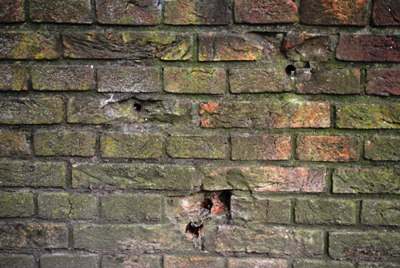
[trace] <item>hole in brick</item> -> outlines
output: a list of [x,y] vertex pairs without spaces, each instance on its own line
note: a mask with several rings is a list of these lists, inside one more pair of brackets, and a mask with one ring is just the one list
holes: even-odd
[[199,238],[201,236],[202,232],[203,225],[204,224],[200,223],[198,225],[195,223],[191,222],[186,225],[185,233],[188,238],[191,239]]
[[143,106],[139,103],[136,103],[133,105],[135,110],[139,112],[141,111],[142,107]]
[[310,62],[308,60],[306,63],[305,61],[304,68],[311,68]]
[[203,209],[207,209],[205,210],[211,211],[213,204],[213,203],[210,198],[206,198],[201,204],[201,208]]
[[290,64],[291,65],[287,65],[285,68],[285,72],[289,75],[294,75],[295,71],[296,71],[296,67],[295,66]]
[[211,209],[211,215],[219,215],[224,214],[228,216],[230,213],[230,205],[231,193],[228,191],[220,191],[218,192],[213,192],[211,195],[211,200],[213,204],[212,208]]

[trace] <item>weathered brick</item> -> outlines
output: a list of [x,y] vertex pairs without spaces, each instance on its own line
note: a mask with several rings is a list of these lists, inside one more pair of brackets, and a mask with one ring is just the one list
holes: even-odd
[[375,0],[373,3],[372,18],[375,25],[384,26],[395,26],[400,25],[400,2],[395,0]]
[[105,196],[101,198],[101,213],[103,218],[107,220],[114,221],[121,221],[142,222],[146,221],[153,222],[161,222],[161,209],[163,200],[160,195],[140,194],[125,194],[123,195],[115,195]]
[[330,126],[330,107],[329,103],[323,102],[317,102],[301,101],[297,99],[288,99],[287,101],[275,100],[271,100],[267,102],[253,101],[216,102],[204,103],[200,103],[200,126],[206,128],[298,128],[326,128]]
[[91,4],[90,0],[77,0],[72,2],[67,0],[29,0],[29,12],[31,20],[38,22],[73,23],[78,23],[89,24],[93,22],[93,17],[91,9]]
[[11,192],[0,192],[0,217],[29,217],[34,215],[34,211],[33,194],[28,192],[17,193]]
[[357,212],[357,205],[356,201],[350,200],[326,199],[297,199],[296,203],[295,212],[295,220],[297,223],[314,224],[329,224],[352,225],[356,224]]
[[317,136],[299,135],[297,138],[297,145],[296,152],[298,160],[311,161],[337,162],[350,161],[357,161],[359,158],[359,138],[352,136]]
[[164,67],[164,89],[166,92],[175,93],[202,94],[224,94],[226,86],[226,74],[225,69],[221,68],[208,68],[198,67],[190,68],[168,67]]
[[152,0],[131,1],[117,0],[96,0],[96,9],[97,19],[100,23],[105,24],[137,25],[156,25],[160,23],[161,19],[161,2]]
[[329,261],[317,260],[307,259],[303,259],[301,260],[296,260],[293,265],[293,268],[352,268],[356,267],[351,263],[349,262]]
[[222,159],[226,158],[228,147],[227,138],[223,136],[207,135],[174,135],[168,138],[166,147],[167,153],[170,157],[175,158],[193,158],[216,159]]
[[366,90],[367,94],[386,96],[394,95],[395,96],[400,96],[400,69],[390,68],[383,68],[381,69],[367,69],[367,79]]
[[7,223],[0,225],[0,249],[9,248],[16,248],[20,249],[25,248],[67,248],[68,244],[68,230],[66,224],[58,223],[59,224],[53,223]]
[[182,60],[188,60],[192,58],[192,47],[193,39],[192,35],[183,33],[153,32],[73,32],[63,34],[64,57],[75,59],[133,59],[137,60],[141,59],[158,58],[169,61]]
[[335,259],[348,259],[352,260],[356,259],[363,260],[371,260],[375,261],[382,260],[387,260],[400,261],[400,234],[396,232],[361,231],[336,231],[329,233],[329,255]]
[[181,25],[227,25],[229,22],[228,11],[229,5],[227,0],[171,0],[164,3],[164,24]]
[[400,137],[392,136],[382,136],[376,135],[369,139],[365,143],[365,158],[375,161],[400,161]]
[[269,166],[259,167],[255,166],[235,167],[223,167],[212,166],[208,167],[203,167],[201,171],[204,175],[203,184],[203,189],[212,191],[215,190],[233,189],[240,190],[249,190],[257,192],[324,192],[326,185],[325,179],[326,171],[324,168],[287,167],[275,167]]
[[333,178],[333,193],[381,193],[400,194],[400,180],[398,179],[400,175],[400,169],[396,168],[381,168],[378,167],[374,168],[339,168],[334,171]]
[[101,67],[97,69],[98,85],[98,92],[130,92],[139,93],[160,92],[162,87],[161,72],[159,68],[151,67]]
[[67,115],[69,123],[100,124],[142,123],[148,122],[169,123],[175,124],[180,123],[186,123],[190,122],[191,103],[187,101],[175,100],[167,100],[155,99],[141,100],[131,96],[124,99],[114,99],[114,94],[109,97],[97,98],[73,97],[69,99],[67,107]]
[[238,69],[229,69],[229,79],[230,89],[231,93],[253,93],[276,92],[285,92],[291,90],[290,81],[290,77],[286,74],[284,66],[277,65],[279,66],[272,66],[262,69],[256,68],[246,69],[242,68]]
[[363,200],[362,206],[361,217],[361,223],[368,225],[387,225],[400,226],[400,200]]
[[49,124],[62,123],[64,120],[64,104],[62,98],[53,98],[42,97],[38,98],[24,98],[2,99],[0,101],[0,109],[2,112],[0,115],[0,124]]
[[3,65],[5,66],[0,66],[0,91],[23,91],[28,89],[28,73],[26,68],[24,67],[9,65]]
[[6,131],[0,130],[0,156],[25,156],[30,155],[30,146],[26,134],[25,134],[21,132],[10,131]]
[[4,22],[8,23],[15,22],[21,22],[25,20],[24,0],[3,0],[0,4],[0,22]]
[[325,0],[302,0],[300,9],[301,15],[301,22],[305,24],[318,25],[351,25],[360,26],[368,24],[368,10],[369,0],[351,0],[347,1]]
[[288,32],[285,37],[283,45],[283,50],[288,58],[294,61],[309,61],[324,62],[329,60],[332,56],[336,42],[335,42],[333,37],[325,35],[319,34]]
[[64,163],[50,162],[42,162],[20,161],[14,161],[2,160],[0,163],[0,186],[8,186],[15,187],[13,186],[50,187],[64,187],[66,180],[66,167]]
[[52,131],[44,130],[40,130],[35,132],[34,137],[34,147],[36,155],[47,156],[53,156],[57,155],[66,156],[93,156],[95,152],[96,134],[92,132],[80,130],[62,130]]
[[285,160],[290,159],[291,155],[291,137],[286,135],[274,135],[266,134],[262,135],[246,134],[236,134],[231,137],[232,151],[232,160]]
[[288,264],[287,260],[273,258],[275,259],[257,258],[229,258],[228,261],[228,267],[231,268],[253,267],[266,268],[287,268]]
[[292,23],[298,21],[298,10],[297,6],[294,1],[290,0],[260,0],[256,1],[250,0],[235,0],[235,22],[239,23],[262,24],[285,23]]
[[74,164],[72,174],[72,183],[73,187],[102,187],[111,186],[126,189],[142,189],[165,190],[192,191],[196,189],[200,186],[200,176],[195,168],[190,166],[162,165],[115,164],[114,164]]
[[107,268],[128,268],[126,267],[135,268],[161,268],[161,257],[156,255],[127,255],[118,254],[114,255],[104,255],[102,258],[102,267]]
[[21,254],[0,254],[0,267],[5,268],[34,268],[35,266],[35,257],[31,255]]
[[378,104],[365,104],[354,103],[352,104],[344,104],[336,106],[336,112],[337,118],[336,123],[336,127],[340,128],[344,128],[373,129],[396,129],[400,128],[400,103]]
[[4,33],[0,33],[0,59],[33,59],[37,60],[46,59],[55,59],[60,57],[60,52],[58,48],[59,37],[55,34],[49,33],[8,32],[7,32],[2,32]]
[[366,35],[358,34],[354,35],[348,34],[341,34],[340,37],[336,52],[336,58],[340,60],[349,61],[365,61],[388,62],[400,62],[400,35]]
[[97,261],[97,255],[88,255],[56,254],[47,254],[40,257],[40,268],[63,268],[68,267],[91,268],[98,268]]
[[100,139],[100,148],[102,157],[121,158],[155,159],[162,157],[163,143],[163,137],[159,135],[148,134],[144,133],[129,134],[116,132],[109,132],[103,134]]
[[94,89],[95,85],[94,74],[94,69],[89,66],[84,66],[80,67],[76,66],[72,67],[68,67],[64,66],[60,67],[47,66],[45,67],[34,67],[32,71],[32,83],[33,89],[38,90],[66,91],[73,90],[89,90]]
[[225,259],[221,257],[198,256],[182,257],[178,256],[166,255],[163,262],[165,268],[203,268],[207,267],[224,268],[225,266]]
[[400,264],[384,262],[385,263],[379,263],[373,262],[375,263],[369,262],[370,263],[364,262],[358,264],[358,268],[400,268]]
[[359,94],[361,90],[360,77],[360,69],[333,69],[311,68],[302,68],[296,70],[296,92],[306,94]]

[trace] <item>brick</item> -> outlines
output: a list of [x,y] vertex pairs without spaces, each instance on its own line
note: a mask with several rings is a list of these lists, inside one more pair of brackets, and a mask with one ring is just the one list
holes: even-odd
[[47,254],[40,257],[40,268],[60,268],[69,267],[90,268],[94,268],[98,267],[97,262],[97,255],[88,255],[56,254]]
[[165,214],[168,221],[176,226],[177,224],[184,231],[187,224],[189,220],[193,222],[199,222],[202,220],[202,216],[201,211],[202,203],[205,199],[211,197],[203,193],[197,193],[189,195],[181,196],[174,196],[166,198],[166,202],[165,211],[169,212]]
[[34,268],[35,266],[35,257],[31,255],[21,254],[6,254],[2,253],[1,255],[0,253],[0,267],[5,268]]
[[383,225],[400,226],[400,200],[363,200],[362,206],[361,217],[361,223],[368,225]]
[[103,124],[112,125],[126,123],[139,123],[152,122],[178,124],[179,123],[186,123],[190,122],[191,103],[183,100],[165,100],[157,99],[141,100],[131,96],[124,99],[114,99],[114,95],[102,98],[76,97],[70,98],[67,105],[67,115],[69,123],[97,124]]
[[336,58],[340,60],[349,61],[361,61],[365,62],[369,61],[380,62],[400,62],[400,35],[366,35],[358,34],[354,35],[346,34],[341,34],[340,37],[336,52]]
[[74,59],[131,59],[135,60],[157,58],[168,61],[190,60],[192,56],[192,48],[193,38],[190,34],[179,33],[157,32],[73,32],[63,34],[64,57]]
[[360,104],[356,104],[344,104],[336,106],[336,112],[337,118],[336,123],[336,127],[341,128],[346,128],[353,129],[351,128],[364,129],[396,129],[400,128],[400,104],[396,103],[380,104],[368,104],[364,103]]
[[288,267],[288,263],[287,260],[282,259],[278,259],[256,258],[229,258],[228,261],[228,267],[231,268],[251,267],[268,268],[284,268]]
[[352,260],[356,259],[361,260],[370,260],[377,261],[382,260],[395,261],[399,261],[400,245],[399,243],[400,239],[400,234],[395,232],[361,231],[338,231],[329,233],[329,255],[335,259],[347,259]]
[[168,138],[166,147],[167,153],[170,157],[175,158],[191,158],[214,159],[222,159],[226,158],[227,153],[228,149],[228,145],[227,138],[223,136],[205,135],[200,136],[198,135],[174,135]]
[[192,191],[196,189],[200,186],[200,176],[195,168],[190,166],[162,165],[115,164],[114,164],[74,164],[72,172],[72,185],[74,188],[79,187],[115,187],[125,189],[137,189],[160,190]]
[[97,19],[99,23],[106,24],[131,25],[156,25],[160,23],[161,19],[161,3],[157,1],[151,0],[134,1],[114,0],[96,0],[96,9]]
[[329,261],[317,260],[307,259],[303,259],[301,260],[296,260],[293,265],[293,268],[352,268],[356,267],[351,263],[349,262]]
[[306,33],[288,32],[285,37],[283,45],[283,50],[289,59],[295,61],[308,61],[325,62],[332,58],[332,54],[336,43],[333,37],[325,35],[317,34]]
[[4,23],[21,22],[25,20],[25,12],[24,1],[22,0],[3,0],[0,4],[0,22]]
[[360,69],[334,69],[312,68],[302,68],[296,70],[296,77],[295,81],[296,85],[296,92],[303,94],[358,94],[361,92],[360,75]]
[[0,186],[21,187],[25,186],[30,187],[64,187],[66,182],[66,167],[64,163],[50,162],[17,161],[1,160],[0,165]]
[[301,17],[301,22],[305,24],[318,25],[347,25],[362,26],[368,24],[368,10],[369,0],[352,0],[346,1],[324,0],[302,0],[300,9]]
[[122,225],[118,224],[106,224],[102,225],[90,224],[78,224],[74,226],[73,235],[75,239],[74,247],[79,249],[98,250],[105,250],[108,252],[119,250],[128,250],[134,253],[140,253],[156,251],[169,251],[173,250],[177,251],[181,250],[190,251],[191,247],[191,243],[181,238],[182,234],[168,225],[158,225],[126,224]]
[[366,93],[368,94],[384,96],[400,96],[400,69],[390,68],[384,68],[380,69],[367,69],[367,76]]
[[119,254],[115,255],[104,255],[102,258],[102,267],[107,268],[124,268],[128,267],[135,268],[161,268],[161,257],[156,255],[126,255]]
[[246,34],[216,33],[205,33],[199,35],[199,53],[198,57],[199,61],[251,61],[263,59],[271,60],[277,54],[279,54],[279,45],[281,37],[280,35],[276,36],[267,36],[259,34],[250,33]]
[[0,130],[0,156],[25,156],[30,155],[30,146],[29,142],[25,133],[12,131],[6,131]]
[[369,139],[365,141],[365,158],[375,161],[400,161],[400,137],[390,136],[380,136],[376,135]]
[[0,109],[2,112],[0,115],[0,124],[51,124],[62,123],[64,120],[64,104],[62,98],[55,98],[40,97],[38,98],[22,98],[4,99],[0,100]]
[[164,259],[163,263],[165,268],[204,268],[208,267],[223,268],[225,267],[225,259],[221,257],[198,256],[183,257],[167,255]]
[[39,249],[44,248],[48,249],[55,248],[67,248],[68,244],[68,232],[67,225],[62,223],[8,223],[0,225],[0,249],[13,248],[23,249],[26,248]]
[[333,178],[333,193],[377,193],[400,194],[400,182],[398,179],[400,174],[400,170],[397,168],[386,168],[380,167],[372,168],[358,168],[339,168],[334,171]]
[[330,126],[330,105],[325,102],[315,102],[301,101],[297,99],[289,99],[285,101],[271,99],[269,102],[251,101],[216,102],[200,103],[200,125],[204,128],[255,128],[259,129],[272,128],[326,128]]
[[254,198],[246,194],[242,194],[234,192],[231,197],[231,206],[230,210],[232,219],[235,223],[245,222],[254,223],[252,222],[265,223],[273,223],[288,224],[290,223],[291,207],[291,203],[289,199],[284,200],[279,198]]
[[250,190],[256,192],[324,192],[326,185],[325,178],[326,170],[322,168],[288,167],[277,167],[267,166],[259,167],[255,166],[217,167],[211,166],[209,167],[203,167],[201,171],[204,175],[203,184],[203,189],[208,191],[221,190]]
[[236,134],[231,137],[232,151],[232,160],[287,160],[291,158],[291,137],[286,135],[274,135],[266,134],[262,135],[244,134]]
[[93,17],[91,9],[91,4],[90,0],[77,0],[73,2],[66,0],[30,0],[29,3],[29,11],[31,20],[38,22],[66,23],[72,23],[89,24],[93,22]]
[[98,85],[98,92],[128,92],[141,93],[160,92],[162,87],[161,72],[159,68],[153,67],[116,67],[100,67],[97,69]]
[[399,2],[395,0],[377,0],[373,2],[372,17],[372,19],[374,24],[380,26],[393,26],[400,25],[400,2]]
[[363,262],[358,264],[358,268],[399,268],[400,266],[400,264],[392,263],[384,262],[386,263],[374,263],[370,262],[370,263]]
[[[112,221],[146,222],[160,222],[161,218],[162,199],[160,195],[140,194],[126,194],[120,195],[105,196],[101,198],[101,205],[102,217],[107,220]],[[136,204],[133,207],[132,204]]]
[[0,217],[29,217],[35,215],[34,211],[33,194],[28,192],[17,193],[11,192],[0,192]]
[[297,6],[294,1],[290,0],[260,0],[256,1],[248,0],[235,0],[235,22],[239,23],[260,24],[288,23],[293,23],[298,21],[298,10]]
[[221,68],[211,68],[195,67],[191,68],[169,67],[164,67],[164,89],[166,92],[175,93],[202,94],[224,94],[226,86],[226,76],[225,69]]
[[34,137],[34,146],[36,155],[45,156],[54,156],[58,155],[65,156],[93,156],[95,152],[96,134],[88,131],[78,130],[60,130],[54,131],[40,130],[35,132]]
[[355,161],[359,160],[359,138],[352,136],[317,136],[299,135],[297,138],[297,145],[296,152],[298,160],[311,161],[336,162]]
[[45,67],[34,67],[32,71],[32,83],[33,89],[38,90],[63,91],[75,90],[77,91],[86,90],[90,90],[95,88],[94,69],[89,66],[77,67],[79,66],[69,67],[64,66],[60,67],[47,66]]
[[357,202],[352,200],[326,199],[297,199],[296,203],[295,214],[295,219],[296,223],[313,224],[331,224],[348,225],[352,225],[356,224],[357,212]]
[[277,92],[285,92],[291,90],[290,77],[286,74],[284,66],[277,65],[279,66],[270,66],[262,69],[256,68],[246,69],[242,68],[238,69],[229,69],[229,79],[230,89],[231,93],[254,93]]
[[164,24],[181,25],[227,25],[229,22],[228,11],[229,5],[227,0],[171,0],[164,3]]
[[16,66],[8,65],[9,66],[4,65],[0,67],[0,91],[24,91],[28,89],[28,80],[29,78],[27,70],[25,67]]
[[61,55],[58,46],[59,38],[56,34],[48,33],[9,32],[4,32],[0,34],[0,59],[11,59],[15,60],[26,59],[34,60],[51,59],[58,59]]
[[109,132],[103,134],[100,138],[100,148],[102,157],[119,158],[126,158],[149,159],[156,159],[162,157],[163,143],[163,137],[159,135],[148,134],[144,133],[130,134],[114,132]]

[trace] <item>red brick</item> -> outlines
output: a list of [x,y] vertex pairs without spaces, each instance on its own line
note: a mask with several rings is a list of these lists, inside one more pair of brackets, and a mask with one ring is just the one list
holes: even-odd
[[395,96],[400,96],[400,69],[393,69],[386,68],[382,69],[367,69],[367,81],[366,90],[367,94],[386,96],[394,95]]
[[396,0],[374,0],[373,3],[372,18],[375,25],[384,26],[393,26],[400,25],[400,1]]
[[68,0],[30,0],[29,3],[30,18],[34,21],[39,22],[71,23],[76,23],[89,24],[93,22],[93,17],[91,9],[91,0],[76,0],[72,1]]
[[4,22],[8,23],[13,22],[21,22],[25,20],[24,1],[25,0],[2,0],[0,3],[0,22]]

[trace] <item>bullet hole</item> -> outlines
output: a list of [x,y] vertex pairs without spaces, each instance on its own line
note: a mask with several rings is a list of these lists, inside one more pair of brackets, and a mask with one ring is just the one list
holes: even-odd
[[140,112],[142,108],[142,105],[139,103],[135,103],[133,106],[136,111]]
[[306,61],[304,65],[304,68],[311,68],[311,66],[309,61]]
[[213,204],[210,198],[206,198],[201,204],[201,208],[205,209],[209,211],[211,211],[211,207],[212,209]]
[[189,239],[196,239],[200,237],[201,237],[202,233],[203,224],[201,224],[198,226],[194,223],[191,222],[186,225],[185,233],[186,235]]
[[285,72],[288,74],[286,75],[294,75],[295,71],[296,71],[296,67],[295,66],[290,64],[291,65],[287,65],[285,68]]

